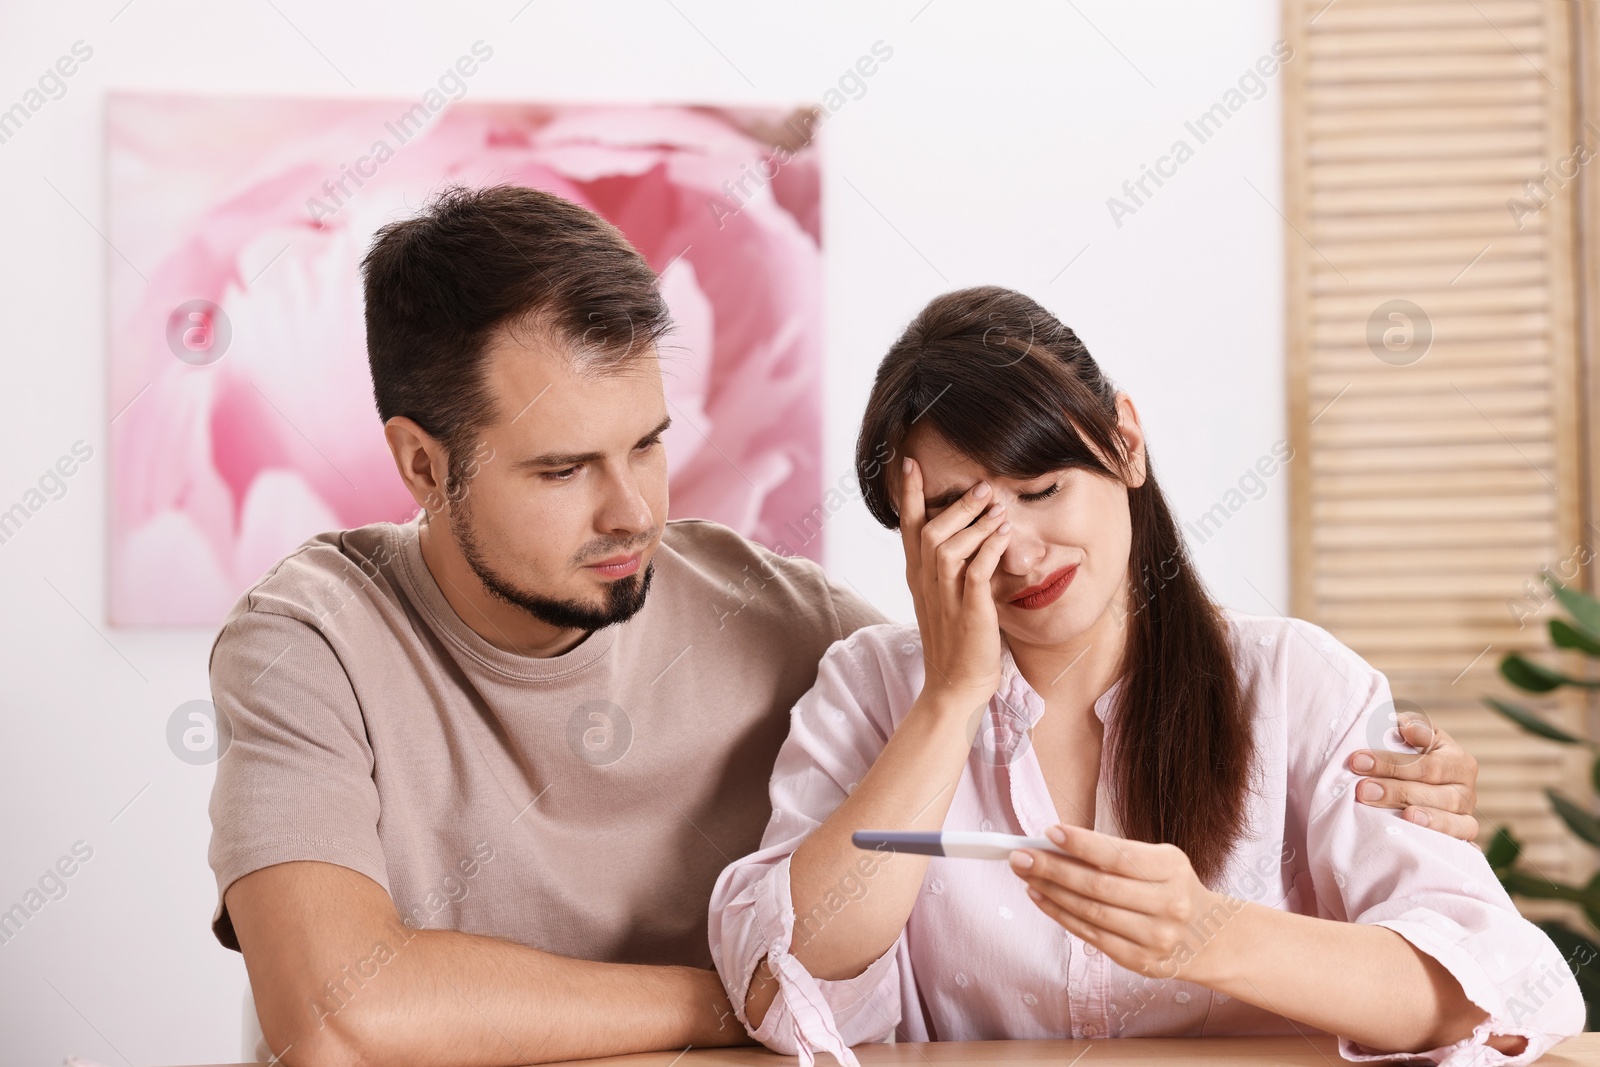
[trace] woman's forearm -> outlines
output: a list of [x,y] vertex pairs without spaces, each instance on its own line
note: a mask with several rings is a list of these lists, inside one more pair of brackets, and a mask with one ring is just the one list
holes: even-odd
[[[1331,921],[1232,899],[1193,923],[1195,967],[1184,969],[1183,977],[1265,1009],[1381,1051],[1422,1052],[1464,1039],[1487,1015],[1466,997],[1456,979],[1438,962],[1413,946],[1397,932],[1371,924]],[[1508,1038],[1491,1042],[1504,1051],[1519,1051],[1521,1038]]]
[[[1004,646],[989,583],[1010,539],[1011,527],[987,480],[980,481],[932,518],[928,518],[919,465],[909,456],[903,458],[899,515],[908,578],[927,672],[922,690],[860,781],[846,788],[846,797],[790,856],[788,873],[794,928],[787,954],[818,980],[845,980],[859,975],[894,944],[909,917],[927,867],[927,858],[889,852],[865,853],[855,848],[850,836],[859,829],[927,830],[941,828],[970,751],[973,736],[1001,680]],[[745,999],[748,1020],[761,1025],[754,1008],[773,997],[771,981],[758,981],[771,961],[760,959]]]
[[837,979],[852,978],[895,943],[908,918],[927,867],[927,857],[887,852],[868,854],[852,845],[851,834],[860,829],[937,830],[943,823],[970,749],[976,714],[926,691],[909,710],[866,775],[845,800],[797,849],[790,864],[791,897],[796,920],[791,952],[816,978]]

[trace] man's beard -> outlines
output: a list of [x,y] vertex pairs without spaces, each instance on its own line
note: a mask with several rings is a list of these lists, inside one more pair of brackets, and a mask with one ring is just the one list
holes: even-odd
[[643,608],[654,570],[654,561],[649,562],[642,570],[624,578],[612,580],[607,586],[604,605],[592,606],[579,600],[547,597],[523,590],[492,570],[485,559],[473,534],[470,518],[463,513],[451,516],[451,529],[464,558],[484,586],[494,596],[525,611],[540,622],[559,628],[592,631],[626,621]]

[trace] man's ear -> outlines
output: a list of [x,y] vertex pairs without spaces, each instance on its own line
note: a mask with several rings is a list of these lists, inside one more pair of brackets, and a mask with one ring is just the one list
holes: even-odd
[[1137,488],[1145,483],[1148,473],[1144,433],[1131,397],[1120,391],[1116,395],[1118,418],[1117,429],[1127,455],[1131,462],[1129,488]]
[[384,424],[384,434],[399,473],[417,505],[431,515],[447,511],[449,502],[445,489],[448,470],[448,457],[443,445],[411,419],[404,416],[395,416]]

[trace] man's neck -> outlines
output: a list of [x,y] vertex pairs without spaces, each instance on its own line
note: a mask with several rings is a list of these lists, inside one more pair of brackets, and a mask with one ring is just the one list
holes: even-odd
[[440,591],[462,622],[486,641],[504,651],[537,658],[553,657],[568,651],[583,641],[591,631],[553,627],[533,618],[524,610],[497,597],[486,588],[463,556],[454,538],[443,525],[436,527],[425,513],[419,525],[419,545],[424,562]]

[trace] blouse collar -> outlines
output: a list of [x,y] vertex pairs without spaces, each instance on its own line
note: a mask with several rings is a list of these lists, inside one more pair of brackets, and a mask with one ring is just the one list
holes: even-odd
[[[1002,708],[1024,716],[1029,727],[1035,724],[1044,711],[1044,700],[1023,675],[1016,663],[1008,641],[1002,632],[1002,651],[1001,680],[997,692]],[[1095,714],[1102,724],[1106,723],[1125,676],[1118,677],[1094,702]]]

